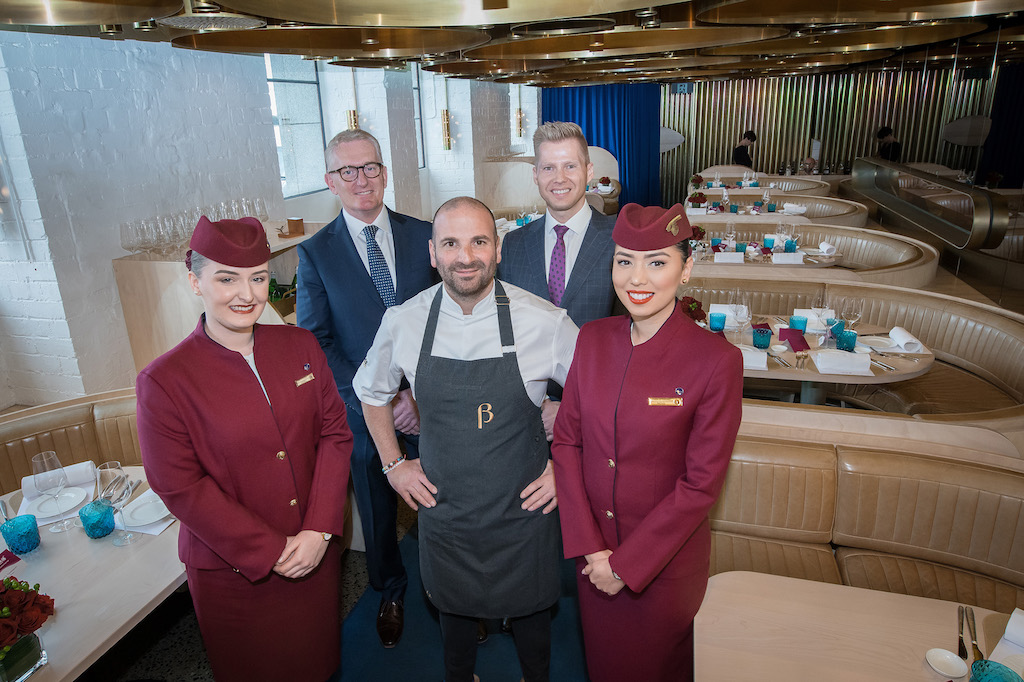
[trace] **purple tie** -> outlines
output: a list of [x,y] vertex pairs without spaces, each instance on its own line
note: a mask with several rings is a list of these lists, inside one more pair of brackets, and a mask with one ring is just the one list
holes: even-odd
[[557,236],[557,240],[552,251],[549,272],[549,280],[548,284],[549,298],[554,305],[560,306],[565,289],[566,271],[566,252],[564,236],[568,228],[562,224],[554,227]]

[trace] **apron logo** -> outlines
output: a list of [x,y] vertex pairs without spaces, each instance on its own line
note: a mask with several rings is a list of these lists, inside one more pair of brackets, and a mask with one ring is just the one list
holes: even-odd
[[[486,402],[479,405],[477,409],[478,429],[482,429],[484,424],[490,423],[493,419],[494,415],[492,411],[492,405]],[[486,420],[484,417],[486,414]]]

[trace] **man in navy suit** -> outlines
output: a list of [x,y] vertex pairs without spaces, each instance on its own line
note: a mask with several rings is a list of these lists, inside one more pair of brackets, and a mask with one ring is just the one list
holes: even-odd
[[[547,207],[546,215],[506,235],[502,244],[502,259],[498,271],[499,279],[521,287],[565,309],[577,326],[611,315],[616,300],[611,280],[611,268],[614,245],[611,236],[615,221],[615,216],[606,216],[592,210],[585,197],[587,184],[594,177],[587,142],[579,125],[569,122],[549,122],[539,126],[533,137],[535,155],[534,180]],[[546,399],[542,409],[549,441],[558,403]],[[549,393],[560,398],[560,387],[550,384]]]
[[[340,198],[343,210],[335,220],[298,247],[297,324],[313,332],[326,355],[341,397],[345,402],[354,439],[351,473],[365,541],[369,583],[382,595],[376,626],[383,646],[393,648],[401,637],[404,620],[403,602],[408,580],[398,549],[396,531],[397,499],[381,469],[381,463],[363,418],[360,402],[352,387],[352,378],[371,346],[386,308],[403,302],[435,283],[435,271],[431,268],[427,244],[431,236],[430,223],[387,210],[383,202],[388,177],[377,139],[363,130],[346,130],[334,137],[327,146],[325,181],[332,192]],[[397,433],[409,456],[415,457],[420,418],[407,382],[392,403]]]

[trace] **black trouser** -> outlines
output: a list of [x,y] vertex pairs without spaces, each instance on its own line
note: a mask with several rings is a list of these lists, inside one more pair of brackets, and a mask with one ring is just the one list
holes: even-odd
[[[551,608],[530,615],[511,619],[512,631],[525,682],[548,682],[549,678],[551,636]],[[444,655],[446,682],[472,682],[477,650],[477,630],[479,618],[440,612],[440,622],[444,646]]]

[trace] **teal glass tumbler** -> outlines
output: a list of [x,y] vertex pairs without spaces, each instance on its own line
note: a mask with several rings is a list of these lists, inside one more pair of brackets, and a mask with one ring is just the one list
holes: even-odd
[[775,212],[777,207],[776,203],[771,203],[771,202],[766,204],[767,211],[770,212]]
[[756,328],[752,330],[753,344],[756,349],[768,349],[771,344],[772,334],[770,329]]
[[807,322],[807,318],[804,316],[790,316],[789,321],[789,328],[797,330],[802,333],[806,333]]
[[769,249],[773,249],[775,244],[775,238],[771,237],[766,237],[763,241],[764,247]]
[[844,330],[837,336],[837,349],[845,351],[852,352],[855,350],[857,339],[857,332],[852,330]]
[[712,238],[711,241],[711,246],[713,247],[718,246],[722,243],[722,239],[720,238]]
[[709,328],[713,331],[720,331],[724,330],[726,322],[726,314],[719,312],[712,312],[709,316]]
[[36,549],[40,543],[40,538],[37,521],[35,515],[21,515],[11,518],[0,526],[0,531],[8,547],[14,554],[21,555]]
[[731,213],[738,213],[739,208],[739,204],[730,204],[729,209]]
[[99,499],[91,502],[78,511],[86,534],[91,538],[101,538],[110,534],[114,528],[114,510],[108,499]]
[[747,248],[747,242],[737,242],[735,246],[735,251],[738,252],[745,252]]
[[785,253],[796,253],[797,249],[796,241],[791,239],[786,241],[784,245],[784,249]]
[[840,319],[832,318],[827,318],[825,321],[830,331],[831,336],[834,338],[838,338],[839,334],[845,330],[845,321]]

